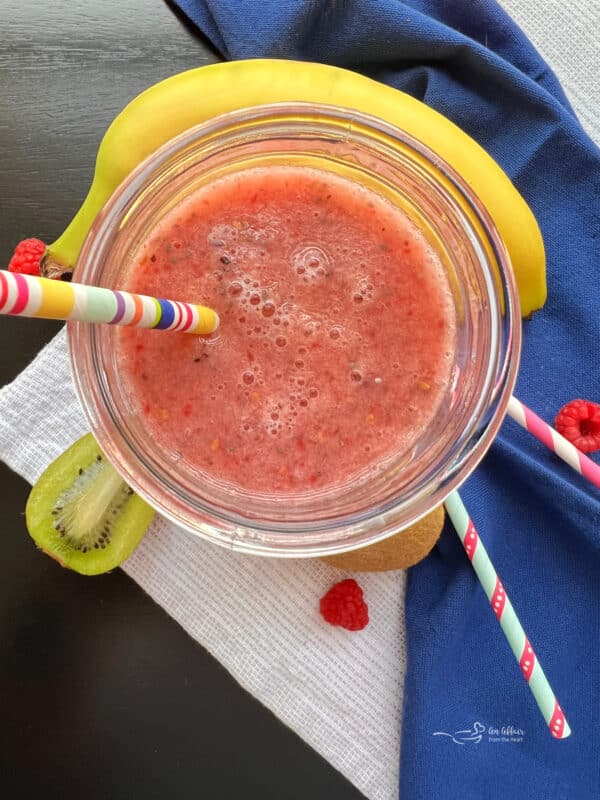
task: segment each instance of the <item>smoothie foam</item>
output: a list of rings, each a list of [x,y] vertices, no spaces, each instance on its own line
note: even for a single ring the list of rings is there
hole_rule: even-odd
[[[213,306],[222,318],[219,331],[208,338],[124,328],[116,332],[122,381],[152,440],[187,463],[199,476],[206,475],[244,491],[291,493],[328,488],[361,478],[384,463],[410,451],[434,417],[448,387],[455,354],[456,317],[449,285],[442,265],[418,229],[403,212],[377,194],[331,173],[304,167],[273,166],[244,170],[211,183],[185,200],[164,218],[132,260],[123,289],[155,296],[167,296]]]

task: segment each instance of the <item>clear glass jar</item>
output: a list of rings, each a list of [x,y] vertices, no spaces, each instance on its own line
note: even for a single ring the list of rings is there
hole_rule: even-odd
[[[290,497],[231,492],[209,479],[202,480],[150,436],[132,409],[118,372],[113,326],[68,323],[70,355],[77,392],[98,443],[128,483],[160,513],[187,530],[219,544],[248,553],[293,557],[331,554],[367,545],[404,529],[428,513],[465,480],[484,456],[501,424],[517,374],[520,345],[520,306],[508,254],[488,213],[460,176],[434,153],[406,133],[374,117],[338,107],[298,104],[263,105],[226,114],[189,130],[160,148],[132,173],[115,192],[92,226],[79,258],[73,279],[85,283],[117,288],[137,249],[163,216],[194,190],[228,173],[250,167],[279,164],[304,165],[336,173],[371,188],[402,208],[422,231],[442,259],[452,289],[458,323],[456,356],[450,385],[435,418],[409,454],[396,459],[380,471],[355,485]]]

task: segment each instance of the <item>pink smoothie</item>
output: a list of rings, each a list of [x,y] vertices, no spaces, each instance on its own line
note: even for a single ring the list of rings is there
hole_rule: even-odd
[[[249,491],[293,493],[328,488],[354,480],[412,448],[432,419],[448,386],[455,351],[456,319],[448,282],[437,256],[403,212],[378,195],[337,176],[305,167],[252,168],[221,179],[191,196],[169,214],[137,253],[124,288],[135,292],[205,303],[217,309],[222,321],[218,333],[210,337],[120,329],[118,347],[124,384],[153,441],[179,454],[197,472]]]

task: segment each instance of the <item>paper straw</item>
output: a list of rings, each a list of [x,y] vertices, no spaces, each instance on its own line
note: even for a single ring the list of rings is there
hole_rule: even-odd
[[[559,740],[570,736],[571,730],[555,695],[507,595],[500,579],[458,493],[454,492],[445,500],[445,507],[483,589],[489,601],[552,735]]]
[[[142,295],[27,275],[0,270],[0,314],[112,324],[199,334],[210,334],[218,328],[219,318],[216,312],[205,306],[150,297]]]
[[[509,401],[507,411],[508,415],[576,471],[598,488],[600,488],[600,467],[552,427],[516,398],[512,396]]]

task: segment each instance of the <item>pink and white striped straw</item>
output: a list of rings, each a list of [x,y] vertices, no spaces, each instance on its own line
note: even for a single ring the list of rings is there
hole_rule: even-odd
[[[600,488],[600,467],[524,404],[512,395],[509,401],[507,411],[508,415],[576,471],[598,488]]]

